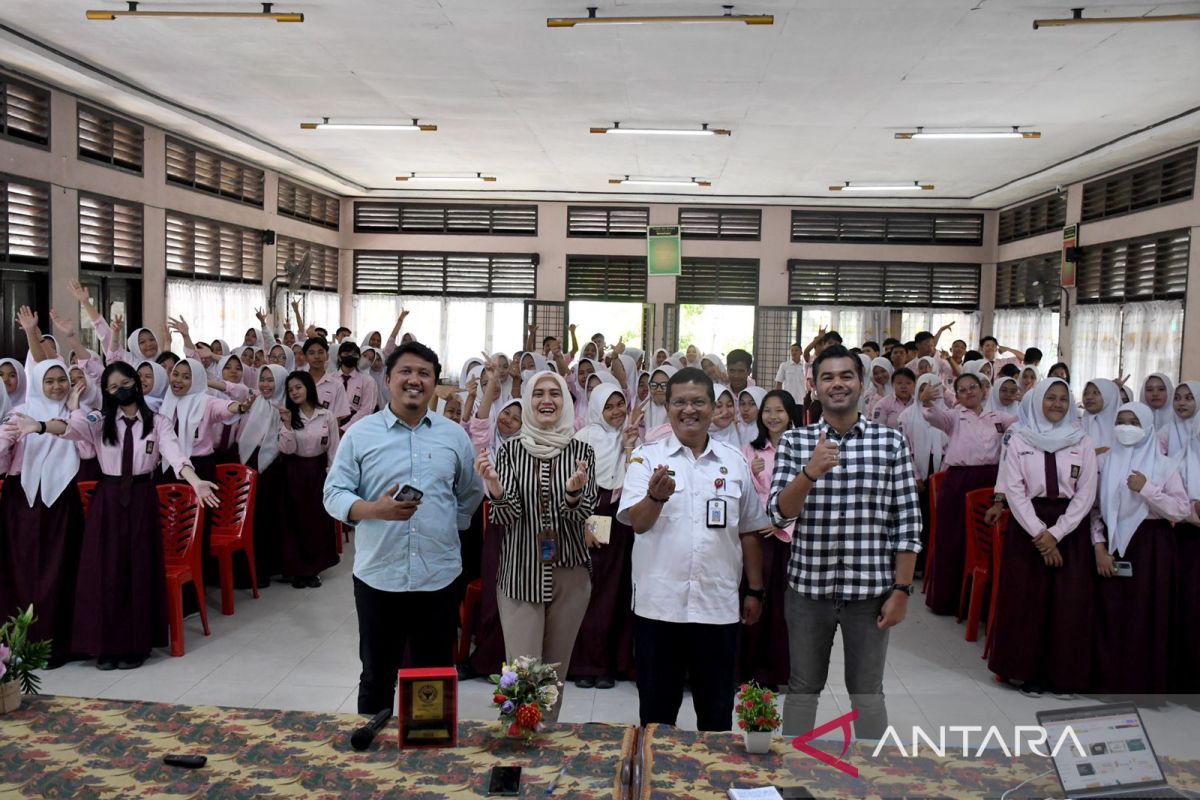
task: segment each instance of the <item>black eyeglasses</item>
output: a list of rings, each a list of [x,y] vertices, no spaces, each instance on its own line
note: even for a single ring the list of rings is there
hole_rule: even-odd
[[[648,383],[649,389],[654,390],[665,390],[668,386],[668,382],[654,382],[652,381]]]

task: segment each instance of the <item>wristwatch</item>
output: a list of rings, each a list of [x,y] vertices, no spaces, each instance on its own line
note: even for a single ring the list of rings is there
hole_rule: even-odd
[[[914,587],[912,583],[904,584],[896,583],[891,586],[890,590],[891,592],[902,591],[911,596],[914,591]]]
[[[748,597],[752,597],[762,602],[765,598],[765,589],[756,589],[746,588],[746,594]]]

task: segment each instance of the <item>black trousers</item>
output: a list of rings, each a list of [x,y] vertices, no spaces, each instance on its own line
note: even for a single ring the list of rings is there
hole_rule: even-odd
[[[731,731],[735,695],[737,644],[740,622],[724,625],[666,622],[635,616],[635,657],[641,725],[656,723],[675,725],[682,701],[685,676],[689,679],[699,731]]]
[[[407,645],[413,667],[453,667],[457,628],[458,594],[455,583],[436,591],[390,592],[374,589],[355,576],[353,580],[360,641],[359,649],[362,666],[358,699],[358,713],[373,714],[385,708],[394,709],[398,673]]]

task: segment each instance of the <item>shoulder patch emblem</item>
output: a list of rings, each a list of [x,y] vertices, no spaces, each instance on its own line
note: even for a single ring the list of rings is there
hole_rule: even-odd
[[[630,463],[645,464],[644,459],[639,456],[634,456],[630,459]]]
[[[92,413],[88,413],[86,417],[89,422],[94,423],[101,421],[101,418],[99,414],[95,412],[90,412]]]

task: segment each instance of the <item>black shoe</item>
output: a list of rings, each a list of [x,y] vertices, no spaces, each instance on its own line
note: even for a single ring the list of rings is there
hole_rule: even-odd
[[[591,689],[596,687],[597,683],[596,678],[589,676],[579,678],[574,681],[574,685],[578,688],[585,689]]]
[[[1043,688],[1037,684],[1031,681],[1026,681],[1019,689],[1021,694],[1028,697],[1035,697],[1039,698],[1043,696]]]
[[[319,588],[322,584],[321,578],[318,576],[312,576],[307,578],[306,585],[310,588]]]
[[[268,588],[271,584],[270,578],[265,576],[260,576],[258,579],[257,589],[261,589]]]
[[[49,670],[56,670],[72,660],[70,656],[57,656],[50,659],[44,669]]]
[[[294,577],[291,582],[292,587],[298,589],[307,588],[309,584],[307,578],[301,577]]]
[[[612,689],[615,685],[615,680],[607,676],[606,676],[595,679],[595,687],[598,689]]]
[[[122,658],[117,664],[117,668],[120,670],[130,670],[140,668],[145,663],[146,657],[131,658]]]
[[[97,669],[103,671],[110,671],[116,669],[118,665],[118,660],[115,658],[102,657],[97,658],[96,665]]]

